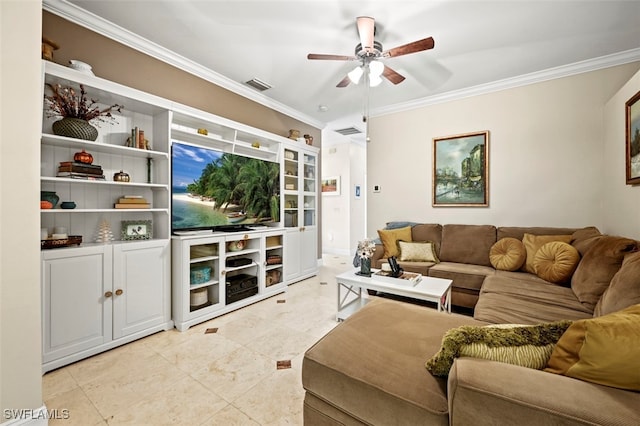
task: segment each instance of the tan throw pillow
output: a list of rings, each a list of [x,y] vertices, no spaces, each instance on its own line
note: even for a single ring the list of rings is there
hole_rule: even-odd
[[[637,250],[637,242],[628,238],[613,236],[601,236],[589,249],[583,257],[572,277],[571,282],[571,287],[578,300],[584,305],[591,309],[594,309],[598,301],[609,285],[613,277],[621,267],[623,259],[627,254]]]
[[[640,305],[635,305],[621,311],[600,317],[575,321],[566,331],[559,340],[552,354],[545,371],[607,386],[629,390],[640,391],[640,370],[638,366],[640,355]]]
[[[399,253],[398,260],[405,261],[428,262],[439,263],[435,250],[435,246],[433,242],[407,242],[400,240],[398,241]]]
[[[613,277],[609,285],[596,305],[594,312],[594,316],[600,316],[615,312],[635,304],[640,304],[640,252],[625,255],[621,268]]]
[[[544,280],[554,283],[568,283],[580,260],[580,255],[577,249],[566,243],[555,241],[544,244],[536,253],[534,260],[534,267],[537,275]]]
[[[383,244],[384,248],[384,252],[383,257],[387,258],[393,256],[398,256],[398,249],[397,240],[412,241],[411,226],[406,226],[408,227],[394,229],[382,230],[377,231],[380,238]]]
[[[499,240],[491,247],[489,255],[491,264],[495,269],[509,271],[515,271],[521,268],[526,259],[526,250],[524,244],[516,238],[507,237]]]
[[[430,359],[426,362],[425,366],[430,373],[437,376],[447,376],[455,358],[462,356],[470,356],[539,369],[544,368],[555,344],[572,322],[565,320],[557,322],[534,325],[462,326],[450,330],[445,333],[440,350]]]
[[[568,243],[571,241],[571,235],[536,235],[525,233],[522,240],[527,252],[526,261],[522,269],[529,273],[536,274],[534,264],[535,255],[540,247],[549,242],[558,241]]]

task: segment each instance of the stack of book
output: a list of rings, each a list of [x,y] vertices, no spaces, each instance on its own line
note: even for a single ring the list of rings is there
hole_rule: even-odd
[[[133,195],[126,195],[120,198],[119,198],[117,203],[115,203],[115,209],[147,209],[151,208],[151,204],[147,200],[141,196]]]
[[[101,180],[106,180],[100,165],[89,164],[71,161],[66,161],[64,162],[60,162],[58,169],[57,177],[71,178],[76,179]]]

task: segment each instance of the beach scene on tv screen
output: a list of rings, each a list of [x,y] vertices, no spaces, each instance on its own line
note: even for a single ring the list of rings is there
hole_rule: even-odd
[[[195,228],[203,228],[234,224],[249,224],[279,222],[279,168],[279,164],[175,142],[172,145],[172,230]]]

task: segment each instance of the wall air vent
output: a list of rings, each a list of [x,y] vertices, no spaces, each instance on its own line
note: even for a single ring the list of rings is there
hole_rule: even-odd
[[[363,132],[362,131],[354,127],[347,127],[345,128],[339,129],[335,129],[334,131],[344,136],[354,135],[356,134],[360,134]]]
[[[252,78],[244,83],[260,91],[264,91],[269,89],[273,87],[272,86],[256,78]]]

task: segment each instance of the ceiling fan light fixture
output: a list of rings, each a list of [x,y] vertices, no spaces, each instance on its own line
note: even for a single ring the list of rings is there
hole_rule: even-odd
[[[380,77],[382,74],[384,70],[384,65],[379,61],[371,61],[369,64],[369,68],[370,76],[371,78],[376,77]]]
[[[358,66],[355,68],[347,74],[352,83],[357,84],[360,80],[363,74],[363,70],[361,66]]]
[[[369,86],[371,87],[375,87],[381,84],[382,80],[383,79],[379,76],[372,74],[370,74],[369,81]]]

